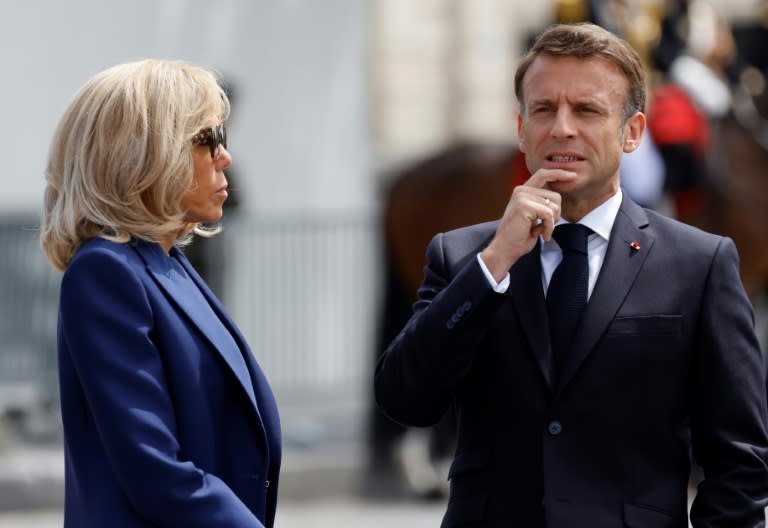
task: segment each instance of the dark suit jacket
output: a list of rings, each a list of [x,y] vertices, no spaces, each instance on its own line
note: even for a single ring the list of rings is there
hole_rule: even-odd
[[[182,254],[174,248],[169,259],[158,245],[142,242],[119,244],[96,238],[81,247],[62,277],[59,326],[59,370],[66,467],[65,527],[77,528],[170,527],[224,527],[235,528],[273,526],[281,452],[279,422],[276,404],[267,381],[234,323]],[[221,324],[191,291],[189,281],[180,280],[180,265],[202,291]]]
[[[561,385],[551,384],[549,338],[538,245],[511,268],[509,290],[504,294],[493,293],[475,257],[494,235],[498,222],[476,225],[437,235],[429,245],[427,266],[413,317],[381,358],[375,376],[376,399],[389,416],[407,425],[432,425],[454,403],[459,420],[458,447],[450,472],[451,492],[443,527],[480,526],[618,528],[622,527],[685,528],[691,451],[706,473],[691,515],[694,527],[762,527],[768,496],[766,405],[763,361],[755,335],[752,309],[739,280],[737,252],[731,240],[706,233],[641,208],[625,197],[613,227],[605,260],[565,366]]]

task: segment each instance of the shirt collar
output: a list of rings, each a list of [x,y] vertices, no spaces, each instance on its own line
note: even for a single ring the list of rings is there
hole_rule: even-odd
[[[607,241],[609,237],[612,227],[621,205],[622,199],[622,192],[620,188],[617,192],[600,205],[591,211],[580,220],[579,223],[588,227],[595,233]],[[561,218],[556,225],[568,223],[566,219]]]

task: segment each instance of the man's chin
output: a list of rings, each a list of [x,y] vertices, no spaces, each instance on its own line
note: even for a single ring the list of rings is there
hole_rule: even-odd
[[[582,182],[579,178],[575,180],[566,182],[562,181],[549,182],[547,186],[550,190],[554,191],[562,195],[567,195],[572,193],[577,192],[582,189]]]

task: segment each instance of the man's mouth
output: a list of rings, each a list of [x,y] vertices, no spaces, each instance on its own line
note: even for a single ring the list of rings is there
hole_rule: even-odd
[[[583,159],[576,156],[570,156],[554,155],[547,157],[548,161],[559,163],[567,162],[580,161]]]

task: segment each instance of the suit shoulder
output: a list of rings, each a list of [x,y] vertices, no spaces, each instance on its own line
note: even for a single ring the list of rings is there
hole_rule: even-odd
[[[652,210],[647,210],[650,225],[654,230],[660,234],[670,238],[674,243],[683,243],[700,247],[716,248],[726,237],[720,236],[702,229],[669,217]]]
[[[738,251],[733,241],[728,237],[711,233],[696,227],[665,216],[656,212],[648,211],[649,224],[648,228],[654,235],[657,247],[663,251],[675,256],[685,262],[709,262],[714,258],[721,257],[738,261]]]
[[[499,221],[494,221],[462,227],[441,233],[435,236],[435,237],[430,245],[433,250],[439,250],[444,256],[449,265],[463,264],[467,258],[479,252],[490,242],[496,231]]]
[[[100,238],[94,238],[85,242],[78,250],[75,254],[64,273],[64,277],[74,274],[80,269],[87,269],[106,268],[115,271],[121,267],[135,267],[138,263],[138,256],[129,243],[119,243]]]
[[[499,224],[499,220],[495,220],[487,222],[461,227],[444,232],[443,235],[447,241],[475,240],[480,241],[487,239],[494,235]]]
[[[141,259],[131,243],[117,243],[102,239],[91,239],[80,248],[62,275],[59,300],[62,311],[73,310],[83,312],[89,309],[97,311],[103,309],[102,305],[123,306],[132,302],[143,310],[148,304],[151,280]]]
[[[130,242],[124,243],[119,243],[97,237],[85,242],[78,250],[75,254],[70,265],[78,261],[85,260],[89,261],[94,260],[106,259],[127,260],[136,255]]]

